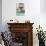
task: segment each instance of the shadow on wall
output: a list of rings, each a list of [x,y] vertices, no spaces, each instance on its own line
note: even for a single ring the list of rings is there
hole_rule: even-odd
[[[2,0],[0,0],[0,31],[2,31],[2,28],[1,30],[2,26]]]
[[[40,10],[42,13],[46,13],[46,0],[40,0]]]

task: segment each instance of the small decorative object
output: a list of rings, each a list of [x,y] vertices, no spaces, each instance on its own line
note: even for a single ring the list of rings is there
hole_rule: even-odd
[[[12,20],[11,20],[9,21],[14,21]]]
[[[39,28],[35,28],[37,29],[37,34],[35,35],[38,35],[39,45],[40,46],[45,46],[45,37],[42,27],[41,28],[39,24]]]
[[[17,23],[19,23],[19,21],[17,19],[13,20]]]
[[[25,14],[24,3],[16,3],[16,14],[17,16],[24,15]]]
[[[13,20],[12,18],[10,21],[10,23],[18,23],[20,22],[16,19]]]
[[[8,22],[13,23],[13,20],[12,19]]]
[[[30,23],[30,20],[26,20],[25,23]]]

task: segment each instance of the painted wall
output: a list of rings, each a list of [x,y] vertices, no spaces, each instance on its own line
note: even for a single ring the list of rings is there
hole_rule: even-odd
[[[20,21],[18,22],[24,22],[26,20],[30,20],[31,22],[38,23],[36,22],[40,23],[39,22],[40,17],[39,19],[40,11],[40,0],[39,1],[35,0],[36,1],[32,0],[29,0],[25,1],[27,0],[20,1],[22,0],[16,1],[18,0],[2,0],[2,18],[3,26],[5,26],[7,22],[7,21],[11,19],[16,19]],[[16,3],[19,2],[23,2],[25,5],[25,15],[23,16],[16,16]],[[3,28],[7,29],[5,27]],[[22,18],[23,18],[23,19],[22,20]],[[37,20],[38,20],[38,21],[37,22]]]
[[[46,0],[40,0],[40,8],[41,12],[45,14],[46,12]]]
[[[43,28],[44,31],[46,31],[46,20],[45,22],[46,18],[46,0],[40,0],[40,23]]]
[[[10,19],[16,19],[20,21],[18,22],[25,22],[25,20],[30,20],[31,23],[34,23],[33,28],[33,37],[34,35],[33,40],[33,44],[34,46],[38,46],[38,40],[36,36],[36,26],[37,28],[40,23],[41,25],[42,26],[44,30],[46,30],[45,26],[46,28],[46,21],[45,23],[46,17],[46,16],[42,11],[41,13],[41,9],[43,6],[40,6],[40,2],[41,4],[41,5],[43,4],[39,1],[41,0],[17,0],[19,1],[15,0],[2,0],[2,21],[3,31],[7,31],[8,28],[7,23]],[[25,15],[23,16],[16,16],[16,3],[20,3],[18,2],[23,2],[25,5]],[[37,39],[37,40],[36,41],[36,39]]]

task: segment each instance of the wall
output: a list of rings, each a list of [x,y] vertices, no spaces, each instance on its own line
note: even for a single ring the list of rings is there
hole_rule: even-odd
[[[1,30],[2,28],[2,0],[0,0],[0,31],[3,31]]]
[[[46,0],[40,0],[40,8],[41,12],[45,14],[46,12]]]
[[[37,23],[38,22],[39,23],[39,15],[40,15],[40,0],[38,1],[37,0],[34,1],[34,0],[27,0],[26,2],[25,0],[22,1],[21,0],[17,1],[17,0],[4,0],[2,1],[2,22],[3,22],[3,26],[5,26],[6,23],[7,23],[8,20],[10,20],[10,19],[18,19],[20,22],[24,22],[24,21],[29,19],[30,21],[35,23],[36,22]],[[16,16],[16,2],[24,2],[25,5],[25,15],[24,16]],[[35,17],[35,20],[34,20]],[[18,18],[19,18],[19,19]],[[23,18],[23,19],[22,19]],[[38,21],[37,20],[38,20]]]
[[[40,0],[40,23],[43,28],[44,31],[46,31],[46,20],[45,22],[46,18],[46,0]]]
[[[10,19],[16,19],[20,21],[18,22],[24,22],[26,20],[30,20],[31,23],[34,23],[33,28],[33,37],[34,35],[33,40],[33,44],[34,46],[38,46],[38,40],[36,36],[36,26],[37,28],[40,23],[41,25],[42,26],[44,30],[46,30],[45,26],[46,28],[46,21],[45,23],[46,17],[46,16],[42,11],[41,13],[42,10],[40,9],[44,6],[41,6],[40,7],[40,2],[41,4],[42,5],[42,1],[41,3],[40,0],[17,0],[19,1],[15,0],[2,0],[2,23],[3,29],[1,30],[6,31],[7,31],[8,28],[7,23]],[[25,5],[25,15],[23,16],[16,16],[16,3],[18,3],[19,2],[23,2]]]

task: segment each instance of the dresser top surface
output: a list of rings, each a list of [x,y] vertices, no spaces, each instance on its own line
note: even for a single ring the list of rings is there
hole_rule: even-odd
[[[17,24],[18,25],[29,24],[33,25],[35,23],[6,23],[9,25],[13,25]]]

